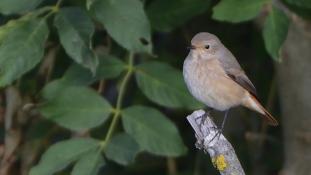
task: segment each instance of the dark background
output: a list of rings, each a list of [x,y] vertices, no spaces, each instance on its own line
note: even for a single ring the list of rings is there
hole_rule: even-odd
[[[197,0],[190,2],[192,0],[167,0],[167,5],[162,1],[163,8],[152,9],[157,0],[146,0],[142,2],[148,20],[151,24],[151,40],[153,47],[152,53],[144,53],[134,52],[134,65],[152,61],[156,61],[169,64],[181,73],[183,62],[188,53],[187,47],[190,43],[191,38],[198,32],[207,32],[215,34],[235,56],[248,76],[256,87],[260,101],[276,118],[281,125],[275,127],[267,126],[258,114],[241,107],[230,110],[229,117],[225,127],[224,134],[233,146],[246,174],[261,175],[287,174],[291,175],[310,174],[311,146],[310,114],[311,97],[308,89],[311,85],[311,26],[310,22],[311,6],[309,1],[297,0],[269,1],[259,9],[258,14],[246,20],[230,21],[230,17],[224,15],[223,19],[214,17],[215,7],[221,2],[234,2],[234,0]],[[111,119],[94,128],[81,131],[71,131],[40,113],[40,105],[45,104],[41,93],[43,88],[52,81],[62,78],[66,72],[74,63],[60,42],[58,31],[53,20],[55,13],[47,18],[47,22],[50,32],[44,47],[45,53],[40,63],[36,64],[31,70],[7,84],[1,84],[0,98],[0,124],[1,132],[0,155],[1,159],[0,174],[29,174],[29,170],[38,164],[43,153],[56,143],[78,137],[104,139],[111,124]],[[162,113],[175,124],[188,151],[184,155],[172,156],[160,156],[141,149],[133,162],[125,166],[119,164],[104,155],[106,162],[101,168],[98,174],[167,174],[171,175],[184,174],[218,174],[208,155],[195,148],[195,136],[185,117],[194,110],[184,107],[173,108],[158,103],[147,97],[135,80],[133,73],[126,84],[122,105],[126,107],[139,104],[152,107]],[[61,2],[59,8],[74,7],[80,7],[86,11],[95,27],[95,32],[91,42],[94,50],[101,50],[123,61],[128,63],[128,56],[132,51],[121,46],[107,30],[105,24],[92,15],[91,11],[86,10],[86,0],[70,0]],[[267,51],[265,43],[278,37],[279,33],[275,33],[273,37],[263,38],[263,32],[265,25],[265,21],[271,12],[271,8],[280,9],[288,19],[288,25],[281,26],[281,32],[286,31],[285,38],[280,37],[282,48],[276,48],[279,54],[277,58]],[[89,71],[85,78],[93,82],[83,86],[97,91],[99,96],[104,97],[113,107],[117,101],[118,93],[125,71],[113,77],[93,80],[88,77]],[[38,6],[15,12],[6,12],[1,7],[5,2],[0,5],[0,57],[5,58],[5,53],[1,49],[6,43],[2,40],[1,32],[8,21],[17,19],[43,7],[56,5],[56,1],[50,0],[42,0]],[[14,101],[18,101],[12,116],[14,123],[7,128],[8,114],[8,103],[10,91],[17,96]],[[248,15],[241,4],[249,5],[263,0],[250,1],[233,5],[227,10]],[[212,111],[212,115],[216,123],[220,126],[224,113]],[[121,133],[125,130],[119,120],[113,133]],[[162,15],[168,17],[159,19],[170,28],[166,30],[162,28],[156,18]],[[68,167],[57,174],[70,174],[73,162]],[[84,71],[76,72],[77,77],[82,79]],[[0,58],[0,69],[7,63]],[[48,53],[52,53],[52,62],[44,61],[49,59]],[[119,32],[127,32],[126,25]],[[17,1],[12,1],[12,5],[19,6]],[[124,144],[123,149],[127,150],[128,145]],[[195,7],[194,3],[203,4]],[[46,13],[38,17],[43,18]]]

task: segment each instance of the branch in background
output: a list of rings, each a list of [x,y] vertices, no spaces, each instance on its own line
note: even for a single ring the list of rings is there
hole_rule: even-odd
[[[245,175],[244,171],[237,157],[233,148],[226,138],[222,134],[218,137],[215,137],[218,131],[217,127],[214,122],[213,122],[205,111],[201,110],[197,110],[187,117],[188,122],[190,123],[195,132],[195,135],[197,139],[196,146],[199,149],[203,149],[204,153],[208,152],[212,160],[214,167],[219,171],[221,175],[233,175],[231,174],[240,175]]]
[[[281,55],[282,59],[281,63],[276,64],[278,79],[278,88],[280,96],[281,111],[282,117],[282,124],[284,144],[284,156],[283,160],[284,162],[282,174],[291,175],[301,175],[310,174],[311,170],[310,162],[311,152],[310,150],[311,144],[302,139],[301,135],[310,135],[311,131],[310,127],[311,123],[310,113],[311,103],[310,89],[311,83],[310,79],[311,75],[310,67],[311,63],[310,54],[311,56],[311,39],[308,35],[311,24],[309,21],[301,19],[301,22],[293,22],[289,29],[288,35],[283,47]]]
[[[306,20],[305,20],[299,16],[294,12],[293,12],[280,0],[273,0],[273,4],[284,12],[292,21],[294,23],[300,27],[303,28],[305,28],[305,30],[301,30],[300,32],[304,33],[307,37],[311,37],[311,31],[310,33],[311,23]]]
[[[292,17],[293,15],[296,16],[296,14],[295,14],[289,10],[287,6],[280,0],[274,0],[272,1],[273,5],[274,5],[285,13],[288,17]]]
[[[169,157],[167,157],[167,163],[168,175],[176,175],[178,174],[176,165],[176,161],[175,158]]]
[[[136,55],[132,52],[129,53],[128,64],[128,69],[121,83],[118,96],[117,99],[116,106],[114,111],[114,115],[112,116],[112,120],[107,133],[104,140],[102,142],[102,149],[105,149],[106,146],[111,139],[114,131],[116,127],[121,115],[122,105],[124,97],[125,90],[129,80],[133,72],[134,68],[133,63],[134,65],[134,55]]]
[[[5,89],[6,107],[5,106],[4,125],[5,130],[4,141],[4,146],[2,147],[3,151],[1,156],[0,167],[0,174],[3,175],[10,174],[10,171],[12,167],[16,161],[16,157],[15,152],[18,148],[21,141],[21,131],[19,127],[14,125],[18,125],[16,123],[16,118],[17,112],[22,104],[20,95],[18,91],[15,87],[11,86]]]
[[[50,79],[52,74],[56,57],[58,52],[60,48],[59,44],[58,46],[52,46],[49,50],[47,54],[46,54],[44,59],[39,69],[38,74],[39,76],[43,78],[45,83],[49,82]]]

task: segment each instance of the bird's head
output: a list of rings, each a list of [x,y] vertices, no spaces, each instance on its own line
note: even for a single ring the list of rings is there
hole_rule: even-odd
[[[221,50],[223,46],[224,47],[222,43],[220,41],[215,35],[205,32],[202,32],[197,34],[192,38],[191,42],[191,46],[189,47],[191,55],[192,54],[194,54],[194,56],[198,56],[203,59],[209,59],[213,58],[219,54],[221,54]]]

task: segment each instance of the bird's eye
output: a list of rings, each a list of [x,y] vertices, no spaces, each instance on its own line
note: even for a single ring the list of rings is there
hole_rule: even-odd
[[[209,49],[210,47],[210,45],[205,45],[205,47],[204,45],[205,49]]]

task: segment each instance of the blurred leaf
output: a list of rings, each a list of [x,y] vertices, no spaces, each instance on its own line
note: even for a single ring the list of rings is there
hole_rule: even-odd
[[[59,11],[55,17],[54,24],[58,30],[58,34],[60,38],[61,43],[63,46],[67,54],[78,63],[84,67],[88,68],[95,74],[98,63],[98,59],[96,55],[92,49],[92,44],[91,39],[95,31],[95,28],[91,20],[87,15],[86,12],[79,8],[75,7],[71,7],[67,8],[63,8]]]
[[[71,175],[97,175],[101,167],[105,165],[105,162],[101,154],[100,150],[94,150],[91,152],[89,152],[80,158],[80,159],[75,165],[72,171]]]
[[[125,63],[118,58],[112,55],[101,55],[100,58],[100,65],[98,69],[96,76],[99,79],[108,79],[117,78],[126,68],[126,63]]]
[[[300,7],[307,8],[311,9],[311,1],[309,0],[284,0],[286,3]]]
[[[267,0],[221,0],[213,9],[213,13],[212,18],[221,21],[235,22],[234,23],[250,20],[256,17],[265,3],[270,2]]]
[[[266,20],[264,25],[263,34],[265,45],[266,48],[268,52],[272,57],[275,60],[279,60],[279,52],[281,47],[287,36],[287,33],[289,25],[289,20],[285,14],[280,10],[274,7],[273,7]]]
[[[0,26],[0,45],[4,39],[8,36],[9,36],[10,32],[14,31],[15,30],[23,24],[25,23],[26,19],[30,20],[28,19],[30,18],[18,18],[20,19],[12,20],[8,21],[5,25]]]
[[[115,1],[107,0],[96,0],[92,4],[90,10],[94,17],[102,23],[111,37],[119,44],[123,47],[134,52],[145,52],[150,53],[152,48],[151,37],[150,25],[146,15],[143,8],[143,4],[138,0],[119,0]]]
[[[59,80],[50,83],[44,87],[42,94],[45,99],[45,103],[39,106],[39,110],[46,118],[51,120],[57,123],[62,126],[72,130],[79,131],[86,129],[93,128],[101,124],[106,121],[112,109],[110,105],[106,100],[91,89],[85,87],[79,86],[74,86],[66,85]]]
[[[86,8],[89,10],[90,9],[92,5],[96,0],[86,0]]]
[[[187,89],[182,76],[182,73],[178,70],[164,63],[158,62],[148,62],[137,66],[136,75],[136,79],[139,87],[146,96],[152,101],[166,107],[170,107],[174,108],[181,107],[179,108],[197,109],[203,106],[191,96]]]
[[[167,156],[179,156],[185,154],[186,148],[182,141],[176,126],[161,113],[153,108],[141,106],[132,106],[122,111],[122,120],[125,131],[135,139],[142,149],[154,154],[158,155]]]
[[[88,85],[99,79],[103,80],[104,79],[112,79],[117,77],[125,70],[126,66],[124,62],[112,55],[98,55],[99,59],[99,64],[97,68],[96,76],[93,76],[91,72],[77,64],[74,64],[71,66],[69,68],[65,73],[63,77],[64,81],[74,85]]]
[[[10,30],[0,32],[1,43],[0,44],[0,87],[2,87],[9,84],[13,81],[21,77],[25,73],[32,69],[39,63],[43,56],[45,43],[49,32],[48,27],[44,19],[31,19],[27,21],[18,21],[18,24],[7,24],[13,27],[6,27],[6,30]]]
[[[16,19],[12,19],[7,22],[6,24],[2,25],[0,25],[0,45],[2,44],[3,40],[7,37],[9,37],[11,32],[14,32],[19,29],[22,30],[23,29],[20,29],[25,23],[29,23],[35,21],[45,22],[44,18],[37,18],[36,14],[31,13],[20,17]],[[41,11],[42,10],[37,10],[39,11]],[[35,12],[39,13],[37,11]]]
[[[32,168],[30,172],[30,175],[48,175],[53,174],[63,169],[69,165],[70,164],[77,160],[83,155],[87,154],[87,153],[92,151],[99,147],[99,143],[97,140],[91,139],[81,138],[79,139],[72,139],[64,141],[59,142],[49,147],[49,148],[43,155],[38,165]]]
[[[107,158],[112,160],[122,165],[126,165],[130,164],[134,162],[136,156],[140,150],[139,146],[133,138],[132,138],[128,135],[124,133],[120,134],[119,134],[113,137],[105,149],[105,153]]]
[[[64,82],[73,85],[81,86],[85,85],[89,85],[96,81],[97,80],[95,76],[93,76],[90,70],[85,68],[78,64],[74,63],[66,70],[66,71],[63,76],[62,79]]]
[[[150,5],[147,8],[147,13],[150,19],[153,28],[160,31],[165,32],[169,32],[178,27],[182,25],[193,17],[200,14],[204,13],[208,8],[210,4],[210,0],[168,0],[170,1],[164,0],[155,0],[157,1],[152,1]]]
[[[43,0],[0,0],[0,13],[5,14],[3,15],[16,14],[21,14],[31,10],[38,6]]]
[[[65,83],[63,80],[59,79],[56,79],[58,80],[55,80],[49,83],[42,89],[41,94],[42,97],[47,100],[50,100],[54,98],[58,98],[57,97],[56,95],[60,94],[62,90],[66,88],[66,87],[70,85],[70,84]]]

